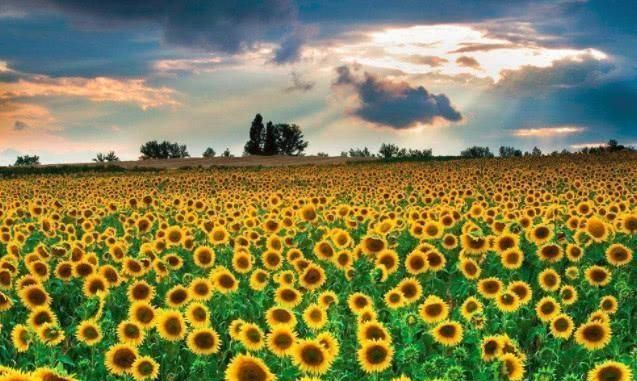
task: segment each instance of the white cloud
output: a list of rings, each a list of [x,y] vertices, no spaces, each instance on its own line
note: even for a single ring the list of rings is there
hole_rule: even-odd
[[[338,57],[341,61],[360,64],[381,69],[398,70],[408,74],[435,74],[452,76],[469,75],[480,78],[489,78],[495,82],[499,81],[502,71],[519,69],[526,66],[530,66],[543,68],[552,66],[554,62],[565,59],[580,60],[584,57],[591,57],[597,60],[607,59],[607,54],[595,49],[553,48],[525,42],[518,42],[501,37],[492,37],[487,31],[471,25],[443,24],[441,25],[420,25],[408,27],[391,27],[380,30],[369,31],[363,34],[363,38],[351,38],[341,43],[332,43],[306,50],[315,54],[322,51],[323,57]],[[420,62],[414,57],[437,57],[436,66],[425,62]],[[462,64],[468,60],[476,61],[477,65]]]

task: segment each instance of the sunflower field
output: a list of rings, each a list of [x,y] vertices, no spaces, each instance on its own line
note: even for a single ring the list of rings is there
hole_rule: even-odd
[[[351,380],[426,381],[450,380],[630,381],[637,366],[637,267],[633,257],[637,244],[637,155],[612,155],[480,160],[421,163],[377,163],[271,168],[226,168],[135,173],[25,176],[0,180],[0,381],[109,380],[342,381]]]

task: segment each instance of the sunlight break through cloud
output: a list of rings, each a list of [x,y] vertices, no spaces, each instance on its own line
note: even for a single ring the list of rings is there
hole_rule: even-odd
[[[580,133],[586,130],[584,127],[572,126],[559,126],[555,127],[535,128],[520,129],[516,130],[512,135],[519,137],[550,137],[570,135]]]

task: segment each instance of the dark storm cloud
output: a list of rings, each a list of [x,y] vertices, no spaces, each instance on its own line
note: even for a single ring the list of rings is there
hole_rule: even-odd
[[[364,78],[360,79],[355,77],[349,67],[341,66],[336,69],[337,77],[334,82],[334,86],[351,86],[358,96],[360,104],[354,113],[361,118],[370,122],[396,129],[406,129],[418,124],[432,124],[435,118],[439,118],[451,121],[461,121],[462,115],[452,106],[448,97],[443,94],[431,94],[423,86],[413,87],[404,82],[392,82],[378,77],[369,73],[364,73]]]
[[[247,0],[211,0],[189,1],[157,0],[120,0],[98,1],[68,0],[8,0],[16,6],[29,10],[36,9],[41,10],[58,11],[70,16],[75,23],[85,28],[119,28],[128,24],[139,27],[149,26],[161,28],[164,41],[182,46],[229,52],[237,52],[260,41],[271,39],[270,34],[280,34],[295,22],[297,15],[296,6],[292,0],[263,0],[258,2]],[[291,53],[287,53],[291,57],[295,56]]]
[[[619,71],[615,64],[606,60],[596,60],[591,57],[583,57],[579,60],[561,60],[546,68],[526,67],[516,71],[504,71],[500,80],[493,88],[491,94],[500,98],[501,107],[509,108],[516,119],[513,123],[519,127],[520,119],[528,125],[550,126],[555,125],[570,125],[587,126],[587,131],[583,139],[604,141],[611,137],[634,140],[637,136],[637,78]],[[504,105],[511,102],[516,104]]]
[[[582,56],[579,60],[565,59],[554,62],[551,66],[543,68],[534,66],[529,66],[514,70],[506,70],[501,72],[502,77],[494,88],[499,91],[504,91],[510,94],[543,93],[554,90],[590,86],[594,86],[611,80],[617,68],[614,64],[605,60],[598,60],[591,56]]]
[[[286,88],[284,92],[296,92],[294,91],[306,92],[311,90],[315,87],[315,82],[304,80],[299,72],[293,71],[291,74],[292,81],[292,85]]]
[[[477,69],[481,68],[479,62],[475,59],[471,57],[467,56],[462,56],[456,59],[456,63],[462,66]]]

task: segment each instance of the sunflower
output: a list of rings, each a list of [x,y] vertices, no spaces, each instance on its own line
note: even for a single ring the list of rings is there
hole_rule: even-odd
[[[412,275],[416,275],[427,271],[428,267],[427,257],[426,254],[418,250],[415,250],[409,253],[405,259],[405,267],[407,272]]]
[[[57,317],[53,311],[47,306],[41,306],[35,308],[29,312],[28,321],[29,326],[34,328],[38,328],[46,323],[50,323],[57,324]]]
[[[319,288],[323,286],[326,281],[326,277],[324,269],[320,266],[315,264],[311,264],[305,268],[299,279],[300,284],[305,288],[309,290],[314,290]]]
[[[245,322],[241,327],[241,331],[239,337],[239,339],[246,349],[250,351],[257,351],[261,349],[265,345],[264,338],[264,334],[260,327],[253,323],[249,323]]]
[[[310,304],[304,311],[302,316],[306,326],[313,330],[317,330],[323,328],[327,322],[327,318],[328,319],[326,310],[318,304]]]
[[[550,329],[551,333],[554,337],[566,340],[570,337],[574,328],[574,324],[572,319],[567,314],[561,313],[554,317],[550,322]]]
[[[459,261],[458,266],[462,273],[464,277],[470,280],[475,280],[479,278],[481,274],[481,269],[478,263],[474,259],[464,257]]]
[[[193,260],[196,265],[201,268],[206,269],[211,267],[214,265],[216,257],[214,250],[212,248],[205,246],[200,246],[194,251],[193,256]]]
[[[369,321],[373,321],[377,320],[377,314],[375,310],[374,310],[372,306],[368,306],[364,308],[358,313],[357,320],[358,324],[361,324]]]
[[[596,310],[590,314],[587,321],[590,322],[597,322],[605,324],[610,324],[610,317],[607,313],[602,310]]]
[[[487,336],[482,339],[481,344],[481,356],[484,361],[492,361],[502,355],[503,345],[499,337],[497,336]]]
[[[19,290],[18,294],[23,304],[29,309],[33,309],[39,307],[47,306],[51,303],[51,299],[44,287],[38,284],[34,284],[25,287]]]
[[[208,234],[208,241],[214,245],[223,245],[229,242],[230,235],[224,226],[216,226]]]
[[[502,374],[506,376],[508,380],[513,381],[518,381],[523,379],[525,371],[524,368],[524,362],[517,356],[511,353],[507,353],[502,355],[499,359],[501,363]]]
[[[572,286],[570,285],[566,285],[561,288],[559,293],[561,301],[564,305],[570,305],[574,304],[577,300],[578,298],[578,293],[576,289]]]
[[[389,249],[385,249],[376,255],[375,266],[384,268],[389,275],[397,271],[399,266],[399,258],[397,253],[393,250]]]
[[[404,306],[408,303],[407,302],[403,294],[399,290],[394,288],[386,292],[383,299],[386,305],[389,309],[395,310]]]
[[[197,301],[205,301],[209,300],[212,296],[214,287],[211,281],[205,278],[194,278],[190,283],[188,289],[188,293],[189,297],[185,299],[189,299]]]
[[[327,352],[331,359],[335,359],[339,352],[340,348],[339,344],[335,337],[329,332],[322,332],[316,336],[315,341],[322,345]]]
[[[612,332],[609,325],[601,322],[592,321],[580,325],[575,332],[575,341],[589,351],[599,350],[605,347],[611,341]]]
[[[583,249],[579,246],[574,244],[568,244],[566,250],[566,256],[569,261],[573,262],[577,262],[583,257],[584,253]]]
[[[332,358],[324,347],[319,343],[313,340],[300,340],[295,345],[293,349],[293,360],[296,365],[301,371],[314,374],[323,374],[327,372],[331,366]]]
[[[238,289],[239,282],[230,271],[224,268],[220,268],[211,275],[214,286],[216,290],[223,294],[234,292]]]
[[[157,318],[156,327],[160,335],[164,340],[171,341],[178,341],[184,338],[186,334],[186,326],[185,321],[181,313],[175,310],[163,310]]]
[[[631,262],[633,258],[633,254],[632,250],[625,246],[621,244],[614,244],[609,246],[605,253],[606,258],[609,264],[614,266],[619,267],[623,266]]]
[[[365,308],[370,306],[373,307],[372,299],[368,296],[360,292],[356,292],[349,295],[347,303],[350,309],[354,314],[358,314],[364,310]]]
[[[537,245],[535,246],[540,246],[550,241],[553,237],[554,233],[548,225],[540,224],[532,228],[527,234],[527,239],[531,241]]]
[[[251,273],[251,277],[250,275],[249,285],[252,290],[259,291],[263,290],[267,286],[269,278],[269,274],[265,271],[261,269],[257,269]]]
[[[133,378],[137,381],[148,381],[153,380],[157,378],[159,374],[159,364],[155,360],[150,357],[146,356],[140,356],[133,362],[131,371]]]
[[[446,265],[446,257],[442,254],[435,250],[427,252],[426,256],[428,265],[428,270],[435,272],[441,271]]]
[[[460,308],[462,317],[467,321],[470,321],[473,315],[482,313],[483,309],[483,304],[476,298],[472,296],[466,298]]]
[[[531,286],[527,283],[523,281],[514,281],[507,286],[507,290],[512,292],[518,296],[521,305],[524,305],[530,302],[532,298],[532,290]]]
[[[511,248],[501,253],[500,260],[503,267],[509,270],[513,270],[518,269],[522,266],[524,259],[524,255],[523,251],[517,248]]]
[[[359,364],[365,373],[372,373],[381,372],[390,367],[393,357],[393,349],[390,344],[382,341],[368,341],[364,343],[363,342],[357,354]]]
[[[559,245],[550,243],[552,244],[546,244],[542,246],[536,251],[537,255],[540,260],[545,262],[554,263],[559,262],[563,258],[564,254],[562,249]]]
[[[328,290],[329,291],[324,291],[320,294],[319,295],[317,299],[318,304],[325,308],[329,308],[330,306],[338,304],[338,297],[336,293]]]
[[[287,286],[279,287],[275,292],[275,302],[279,305],[284,307],[293,308],[300,304],[302,300],[302,294],[298,290],[293,287]]]
[[[489,241],[485,237],[479,236],[475,236],[471,234],[467,233],[468,234],[462,234],[460,238],[461,242],[461,246],[467,254],[473,255],[477,255],[486,252],[489,248]]]
[[[284,325],[278,325],[273,328],[266,338],[266,346],[272,353],[279,357],[288,356],[292,354],[297,338],[295,331],[290,326]]]
[[[449,313],[449,308],[446,302],[439,297],[435,295],[429,295],[421,305],[419,309],[419,315],[426,323],[431,324],[439,322],[446,319]]]
[[[297,322],[295,315],[292,311],[283,307],[274,306],[267,310],[265,315],[267,324],[271,329],[280,325],[285,325],[291,327],[296,326]]]
[[[144,328],[148,328],[152,327],[155,321],[156,316],[156,312],[154,307],[149,303],[145,301],[138,301],[133,303],[132,303],[129,309],[128,314],[130,320],[135,322]]]
[[[496,307],[502,312],[506,313],[510,313],[518,310],[521,306],[520,299],[517,294],[512,291],[505,291],[498,294],[495,299],[496,303]]]
[[[359,343],[363,343],[367,341],[383,341],[389,344],[392,342],[391,336],[387,330],[382,323],[375,321],[369,321],[359,325],[357,331],[357,337]]]
[[[560,288],[561,283],[561,279],[558,273],[554,269],[550,268],[546,268],[538,274],[538,282],[541,288],[545,291],[550,292],[555,291]]]
[[[495,277],[490,277],[482,279],[478,282],[478,291],[484,298],[489,299],[495,299],[498,294],[500,293],[504,286],[501,280]]]
[[[141,301],[145,301],[150,302],[153,298],[155,294],[155,289],[144,280],[140,280],[135,282],[128,287],[128,300],[131,302]]]
[[[600,309],[607,313],[608,314],[613,314],[617,312],[618,308],[618,303],[617,299],[613,296],[611,295],[607,295],[602,298],[599,304]]]
[[[117,336],[120,342],[123,343],[128,344],[134,347],[139,347],[144,340],[145,334],[143,328],[137,323],[133,321],[126,321],[126,320],[119,323],[117,330]]]
[[[240,340],[241,332],[243,325],[247,323],[244,320],[240,319],[234,319],[230,324],[228,328],[229,336],[230,336],[232,340]]]
[[[444,321],[435,326],[431,331],[431,333],[435,341],[445,346],[453,346],[457,345],[462,341],[463,335],[463,330],[462,326],[458,323],[454,321],[450,320],[451,321]]]
[[[166,305],[170,306],[169,307],[177,309],[185,305],[189,302],[190,296],[188,289],[181,285],[176,285],[167,291],[165,299]]]
[[[568,279],[573,280],[575,280],[579,278],[579,269],[575,266],[570,266],[565,269],[565,275]]]
[[[413,303],[417,301],[422,297],[423,289],[420,283],[417,279],[413,277],[401,279],[396,288],[403,296],[407,304]]]
[[[369,255],[374,255],[380,252],[386,248],[388,244],[383,238],[372,236],[365,236],[361,241],[361,248],[364,254]]]
[[[447,250],[451,250],[456,248],[458,244],[458,240],[456,236],[452,234],[445,234],[442,238],[442,246]]]
[[[199,355],[210,355],[218,352],[221,344],[218,333],[214,329],[205,327],[195,329],[189,333],[186,341],[189,349],[192,353]]]
[[[29,330],[26,325],[20,324],[16,324],[11,332],[11,338],[13,346],[17,352],[21,353],[26,352],[29,348],[32,340],[32,336]]]
[[[102,340],[102,334],[101,329],[97,321],[93,320],[86,320],[81,322],[78,326],[76,330],[76,336],[78,340],[84,343],[89,346],[92,346],[98,343]]]
[[[616,361],[608,360],[596,365],[593,369],[588,372],[587,381],[632,381],[632,372],[630,368],[624,364]]]
[[[200,302],[192,302],[187,306],[185,313],[185,318],[188,323],[193,327],[197,327],[199,328],[208,326],[210,319],[210,313],[207,306]]]
[[[252,269],[253,263],[252,255],[246,249],[242,248],[241,249],[235,250],[233,254],[232,261],[232,266],[233,270],[241,274],[249,273]]]
[[[261,359],[248,354],[237,354],[230,362],[225,372],[225,381],[275,381],[276,377],[271,372],[265,363]]]
[[[535,310],[538,317],[542,322],[548,323],[556,316],[561,312],[561,308],[559,304],[553,297],[549,296],[544,296],[536,305]]]
[[[133,347],[127,344],[115,344],[109,348],[105,355],[105,365],[109,372],[115,375],[122,375],[132,372],[133,364],[138,356],[137,350]]]
[[[591,237],[593,241],[598,242],[603,242],[608,236],[610,232],[608,225],[604,221],[599,218],[594,216],[590,218],[586,221],[585,232]]]
[[[493,246],[494,250],[500,255],[512,249],[516,249],[519,244],[519,236],[514,234],[508,233],[504,233],[504,234],[497,236],[494,241]]]
[[[588,283],[592,286],[598,287],[602,287],[608,285],[612,279],[612,275],[610,271],[603,266],[593,265],[585,270],[585,276]]]

